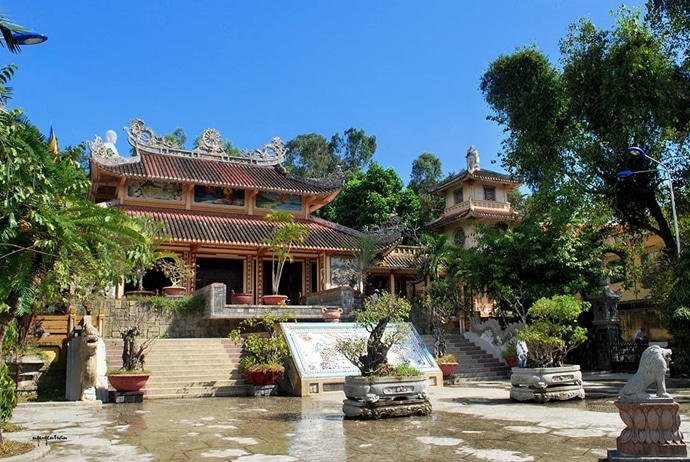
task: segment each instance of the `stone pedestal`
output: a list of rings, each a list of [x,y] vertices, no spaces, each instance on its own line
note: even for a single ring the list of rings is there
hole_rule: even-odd
[[[261,396],[278,396],[278,385],[262,385],[258,386],[252,385],[247,385],[247,395],[256,397]]]
[[[539,368],[522,368],[514,367],[511,371],[511,385],[510,398],[519,401],[528,401],[533,400],[540,403],[544,403],[553,400],[585,399],[585,392],[582,386],[582,375],[579,365],[569,365],[561,367]]]
[[[372,377],[350,376],[346,377],[343,388],[346,398],[343,403],[343,411],[347,418],[356,418],[366,420],[378,419],[384,417],[399,417],[413,415],[431,415],[432,408],[428,394],[428,379],[423,375],[421,376],[397,377],[392,376],[386,377]]]
[[[617,452],[609,451],[609,460],[626,460],[631,457],[635,460],[679,460],[687,460],[687,450],[680,427],[679,405],[670,398],[654,398],[638,403],[622,403],[618,400],[614,403],[619,410],[620,417],[627,426],[617,439]]]

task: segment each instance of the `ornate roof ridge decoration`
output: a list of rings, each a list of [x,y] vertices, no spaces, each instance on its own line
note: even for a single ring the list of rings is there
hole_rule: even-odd
[[[128,141],[136,150],[141,149],[149,152],[220,161],[229,163],[263,165],[270,166],[281,164],[285,159],[283,142],[279,137],[275,137],[261,148],[257,148],[250,152],[244,150],[237,156],[228,155],[225,151],[225,143],[221,135],[217,130],[210,128],[205,130],[199,138],[197,147],[192,150],[185,149],[175,142],[166,141],[164,137],[155,134],[152,129],[146,127],[143,119],[135,119],[130,122],[130,126],[123,129],[128,133]]]
[[[104,142],[103,141],[100,136],[96,135],[93,142],[87,142],[90,152],[91,157],[104,165],[119,165],[131,163],[136,163],[141,160],[138,156],[126,157],[121,157],[112,143]]]
[[[404,227],[402,220],[403,219],[393,212],[390,216],[387,222],[381,225],[367,226],[363,227],[363,233],[372,235],[380,244],[390,244],[402,238],[402,234]]]
[[[280,164],[275,167],[277,171],[289,179],[301,182],[309,185],[326,189],[339,189],[344,185],[345,175],[340,165],[336,166],[335,171],[330,173],[325,177],[321,178],[308,178],[297,176],[287,172],[287,170]]]
[[[315,216],[309,216],[308,220],[312,221],[337,230],[351,235],[359,238],[363,237],[365,233],[359,231],[331,221]]]

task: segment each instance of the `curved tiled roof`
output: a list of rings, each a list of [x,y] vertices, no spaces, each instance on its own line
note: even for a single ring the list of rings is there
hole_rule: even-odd
[[[521,181],[510,176],[489,170],[478,169],[471,172],[465,170],[429,188],[427,192],[432,193],[440,192],[444,190],[456,183],[469,180],[474,180],[495,183],[519,186],[521,185]]]
[[[167,154],[159,154],[140,151],[139,161],[135,161],[110,165],[96,162],[97,168],[114,175],[131,178],[155,181],[201,184],[205,185],[238,188],[256,188],[269,191],[275,191],[298,194],[324,194],[339,190],[342,186],[342,181],[320,182],[288,175],[282,167],[264,166],[223,162],[217,160]]]
[[[461,219],[469,217],[484,218],[489,218],[505,220],[509,220],[515,218],[514,213],[498,213],[489,209],[485,211],[481,209],[476,208],[474,209],[466,209],[440,218],[434,221],[425,224],[425,228],[432,229],[436,229],[455,222]]]
[[[172,237],[172,242],[208,244],[237,247],[256,248],[265,246],[264,240],[271,237],[272,225],[259,216],[236,215],[172,209],[135,207],[127,207],[127,213],[133,216],[149,216],[158,221],[164,223],[166,232]],[[297,250],[301,249],[350,252],[359,247],[359,238],[354,233],[348,233],[343,227],[337,228],[331,227],[324,223],[307,220],[296,220],[297,223],[309,229],[309,235],[303,245],[293,247]]]

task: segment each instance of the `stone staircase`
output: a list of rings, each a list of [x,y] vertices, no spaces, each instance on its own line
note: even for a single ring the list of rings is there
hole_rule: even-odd
[[[455,355],[459,363],[452,375],[453,382],[468,381],[489,381],[504,380],[508,378],[510,373],[510,368],[501,360],[495,358],[459,334],[451,334],[445,338],[447,353]],[[433,353],[435,336],[431,335],[423,335],[422,337],[429,351]]]
[[[151,371],[151,376],[143,390],[147,399],[209,397],[246,396],[248,382],[237,368],[242,348],[228,339],[218,338],[184,338],[180,339],[158,339],[152,345],[145,358],[145,368]],[[109,368],[121,367],[122,339],[105,339]]]

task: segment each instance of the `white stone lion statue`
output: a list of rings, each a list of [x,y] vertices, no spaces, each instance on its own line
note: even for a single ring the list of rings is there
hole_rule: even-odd
[[[646,392],[647,388],[654,384],[656,385],[656,397],[668,398],[672,397],[666,392],[665,376],[669,368],[672,352],[670,349],[663,348],[657,345],[652,345],[646,349],[642,353],[638,370],[628,381],[619,392],[619,398],[620,402],[641,402],[651,399],[652,395]]]

